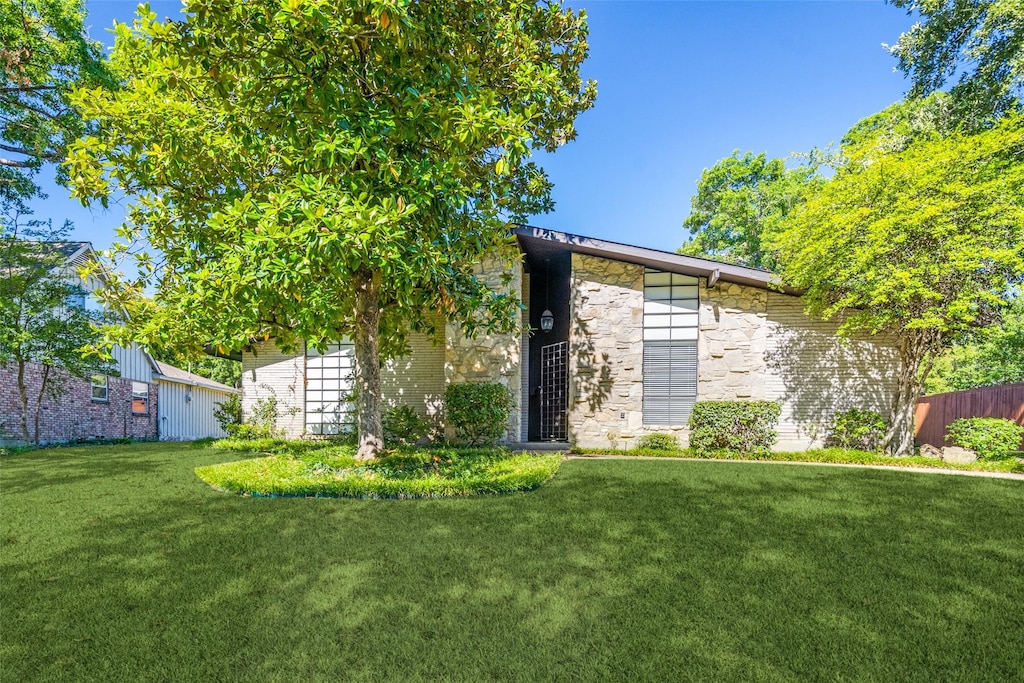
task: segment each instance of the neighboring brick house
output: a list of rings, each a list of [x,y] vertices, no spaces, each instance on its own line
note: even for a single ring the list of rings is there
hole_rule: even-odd
[[[114,347],[111,351],[117,371],[115,376],[98,375],[88,379],[71,377],[59,370],[51,369],[51,375],[56,381],[50,394],[44,398],[40,412],[39,441],[44,444],[101,439],[144,439],[183,440],[225,436],[213,414],[214,406],[239,390],[224,385],[157,361],[137,344],[126,347]],[[0,365],[0,443],[18,443],[22,440],[20,399],[18,393],[17,364]],[[53,275],[72,281],[86,292],[94,291],[101,284],[98,280],[82,281],[76,270],[95,254],[88,242],[60,242],[51,245],[67,259],[65,265]],[[38,393],[44,366],[29,363],[26,367],[26,384],[32,407]],[[88,295],[76,304],[97,310],[101,305],[92,295]],[[29,431],[34,435],[34,419],[30,414]]]
[[[807,318],[800,297],[770,287],[772,275],[766,271],[531,227],[516,229],[522,259],[509,285],[526,305],[519,321],[523,334],[463,337],[457,324],[440,325],[437,339],[413,334],[409,357],[390,362],[383,368],[385,403],[409,405],[438,420],[444,386],[454,382],[497,380],[510,388],[517,403],[505,440],[510,443],[549,441],[573,443],[585,447],[630,446],[645,432],[674,432],[686,442],[689,413],[696,400],[775,400],[782,404],[778,448],[803,449],[820,443],[829,420],[838,411],[857,406],[885,413],[895,381],[896,352],[885,338],[862,336],[842,340],[837,336],[838,322]],[[351,388],[352,345],[342,342],[322,354],[285,355],[267,341],[243,352],[243,410],[248,414],[258,399],[274,394],[281,408],[278,425],[292,437],[333,432],[347,419],[344,395]],[[503,272],[490,262],[480,265],[481,274],[496,286]]]

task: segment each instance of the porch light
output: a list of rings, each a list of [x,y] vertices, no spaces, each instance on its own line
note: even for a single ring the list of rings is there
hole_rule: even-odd
[[[545,309],[541,316],[540,321],[541,331],[548,332],[553,329],[554,318],[552,313],[549,309]]]

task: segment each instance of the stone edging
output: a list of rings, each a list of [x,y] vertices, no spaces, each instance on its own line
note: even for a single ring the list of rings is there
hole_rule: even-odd
[[[606,459],[614,460],[682,461],[687,462],[745,463],[756,464],[787,465],[805,465],[827,467],[852,468],[894,471],[904,471],[917,473],[958,475],[1024,481],[1024,474],[1008,472],[1000,472],[935,468],[912,466],[882,465],[866,465],[851,463],[825,463],[809,461],[788,461],[700,458],[614,455],[572,455],[566,454],[566,460]]]

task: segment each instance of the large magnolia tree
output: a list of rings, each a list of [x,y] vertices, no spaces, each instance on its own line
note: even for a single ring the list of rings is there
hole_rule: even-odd
[[[844,144],[845,164],[827,184],[768,238],[779,254],[781,278],[789,285],[805,290],[804,298],[813,313],[829,318],[843,314],[841,332],[864,331],[889,334],[898,345],[899,369],[884,442],[893,454],[907,454],[913,450],[913,408],[935,357],[951,339],[995,319],[1011,295],[1013,284],[1024,278],[1024,115],[1008,114],[995,126],[973,134],[956,130],[944,134],[921,126],[892,125],[918,109],[901,105],[857,125]]]
[[[585,16],[549,2],[473,0],[359,2],[331,0],[187,0],[182,21],[161,21],[144,7],[132,26],[118,25],[112,63],[125,84],[121,91],[83,90],[75,100],[86,118],[99,122],[99,132],[80,141],[67,162],[76,195],[88,202],[124,193],[131,204],[113,260],[134,251],[142,276],[116,282],[107,297],[135,314],[128,335],[154,347],[189,340],[236,349],[256,339],[272,339],[285,350],[349,337],[355,345],[359,457],[372,458],[382,449],[380,358],[403,347],[404,334],[441,314],[460,321],[470,333],[481,327],[511,329],[519,304],[516,296],[493,291],[473,275],[473,265],[486,253],[512,253],[507,222],[551,209],[550,182],[529,156],[538,147],[551,151],[575,137],[574,119],[594,102],[596,87],[578,74],[587,51]],[[147,285],[155,285],[155,302],[141,305],[139,295]]]

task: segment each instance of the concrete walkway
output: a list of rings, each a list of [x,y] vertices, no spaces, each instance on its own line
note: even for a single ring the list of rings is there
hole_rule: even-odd
[[[850,468],[912,472],[930,474],[941,474],[1016,480],[1024,482],[1024,474],[1007,472],[998,472],[967,470],[944,469],[915,466],[864,465],[860,464],[787,461],[699,458],[639,456],[623,455],[597,455],[575,454],[566,455],[566,459],[575,459],[656,460],[695,462],[742,463],[755,464],[786,465]]]

